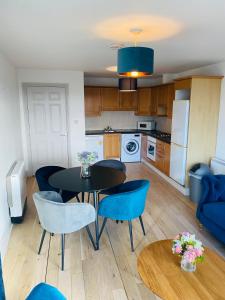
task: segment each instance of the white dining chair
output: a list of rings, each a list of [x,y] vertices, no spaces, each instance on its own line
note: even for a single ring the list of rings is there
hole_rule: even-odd
[[[96,217],[96,212],[93,206],[87,203],[64,203],[59,201],[59,194],[55,192],[52,192],[48,194],[43,194],[46,192],[38,192],[33,194],[33,197],[39,218],[43,231],[39,248],[38,254],[40,254],[46,232],[56,234],[60,234],[61,238],[62,260],[61,269],[64,270],[64,257],[65,239],[65,235],[70,233],[75,232],[85,227],[87,231],[89,237],[95,250],[96,250],[96,246],[89,228],[89,224],[95,221]],[[54,195],[51,193],[55,193],[55,196],[58,201],[56,203],[54,200]]]

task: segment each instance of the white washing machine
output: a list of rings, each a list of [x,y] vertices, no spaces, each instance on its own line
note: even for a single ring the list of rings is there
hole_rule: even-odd
[[[140,162],[141,158],[141,134],[137,133],[133,133],[131,134],[122,134],[121,147],[121,161],[124,162]]]

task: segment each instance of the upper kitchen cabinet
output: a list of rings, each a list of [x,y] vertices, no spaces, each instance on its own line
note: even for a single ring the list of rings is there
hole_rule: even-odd
[[[126,111],[136,111],[137,107],[137,92],[119,92],[119,99],[120,101],[119,106],[119,110]]]
[[[116,111],[120,110],[120,99],[118,89],[117,87],[101,87],[101,93],[102,107],[102,111]]]
[[[150,116],[152,115],[151,106],[151,88],[138,88],[138,92],[137,97],[138,101],[137,106],[137,110],[135,113],[136,115],[143,116]]]
[[[171,119],[172,119],[173,103],[173,102],[175,98],[175,92],[174,83],[172,83],[167,86],[167,117]]]
[[[151,90],[151,115],[153,116],[157,116],[157,105],[158,101],[159,89],[157,85],[156,87],[152,87]]]
[[[172,118],[172,111],[173,101],[175,97],[174,88],[174,83],[169,83],[171,84],[165,84],[153,87],[152,86],[151,101],[152,111],[152,115],[162,116],[166,116],[170,118]]]
[[[98,87],[85,87],[84,89],[84,93],[85,111],[85,115],[90,117],[99,116],[101,113],[101,97],[100,88]]]

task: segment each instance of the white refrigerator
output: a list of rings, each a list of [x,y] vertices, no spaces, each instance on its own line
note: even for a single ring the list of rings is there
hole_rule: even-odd
[[[188,138],[189,116],[189,112],[190,100],[174,100],[173,105],[172,129],[171,132],[171,144],[170,167],[170,177],[180,184],[185,186],[186,166],[187,148]]]

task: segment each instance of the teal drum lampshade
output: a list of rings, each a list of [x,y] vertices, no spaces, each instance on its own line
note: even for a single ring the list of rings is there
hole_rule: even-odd
[[[118,50],[118,54],[117,69],[118,74],[122,76],[135,77],[139,77],[148,76],[153,74],[154,62],[154,51],[152,48],[142,47],[126,47]]]

